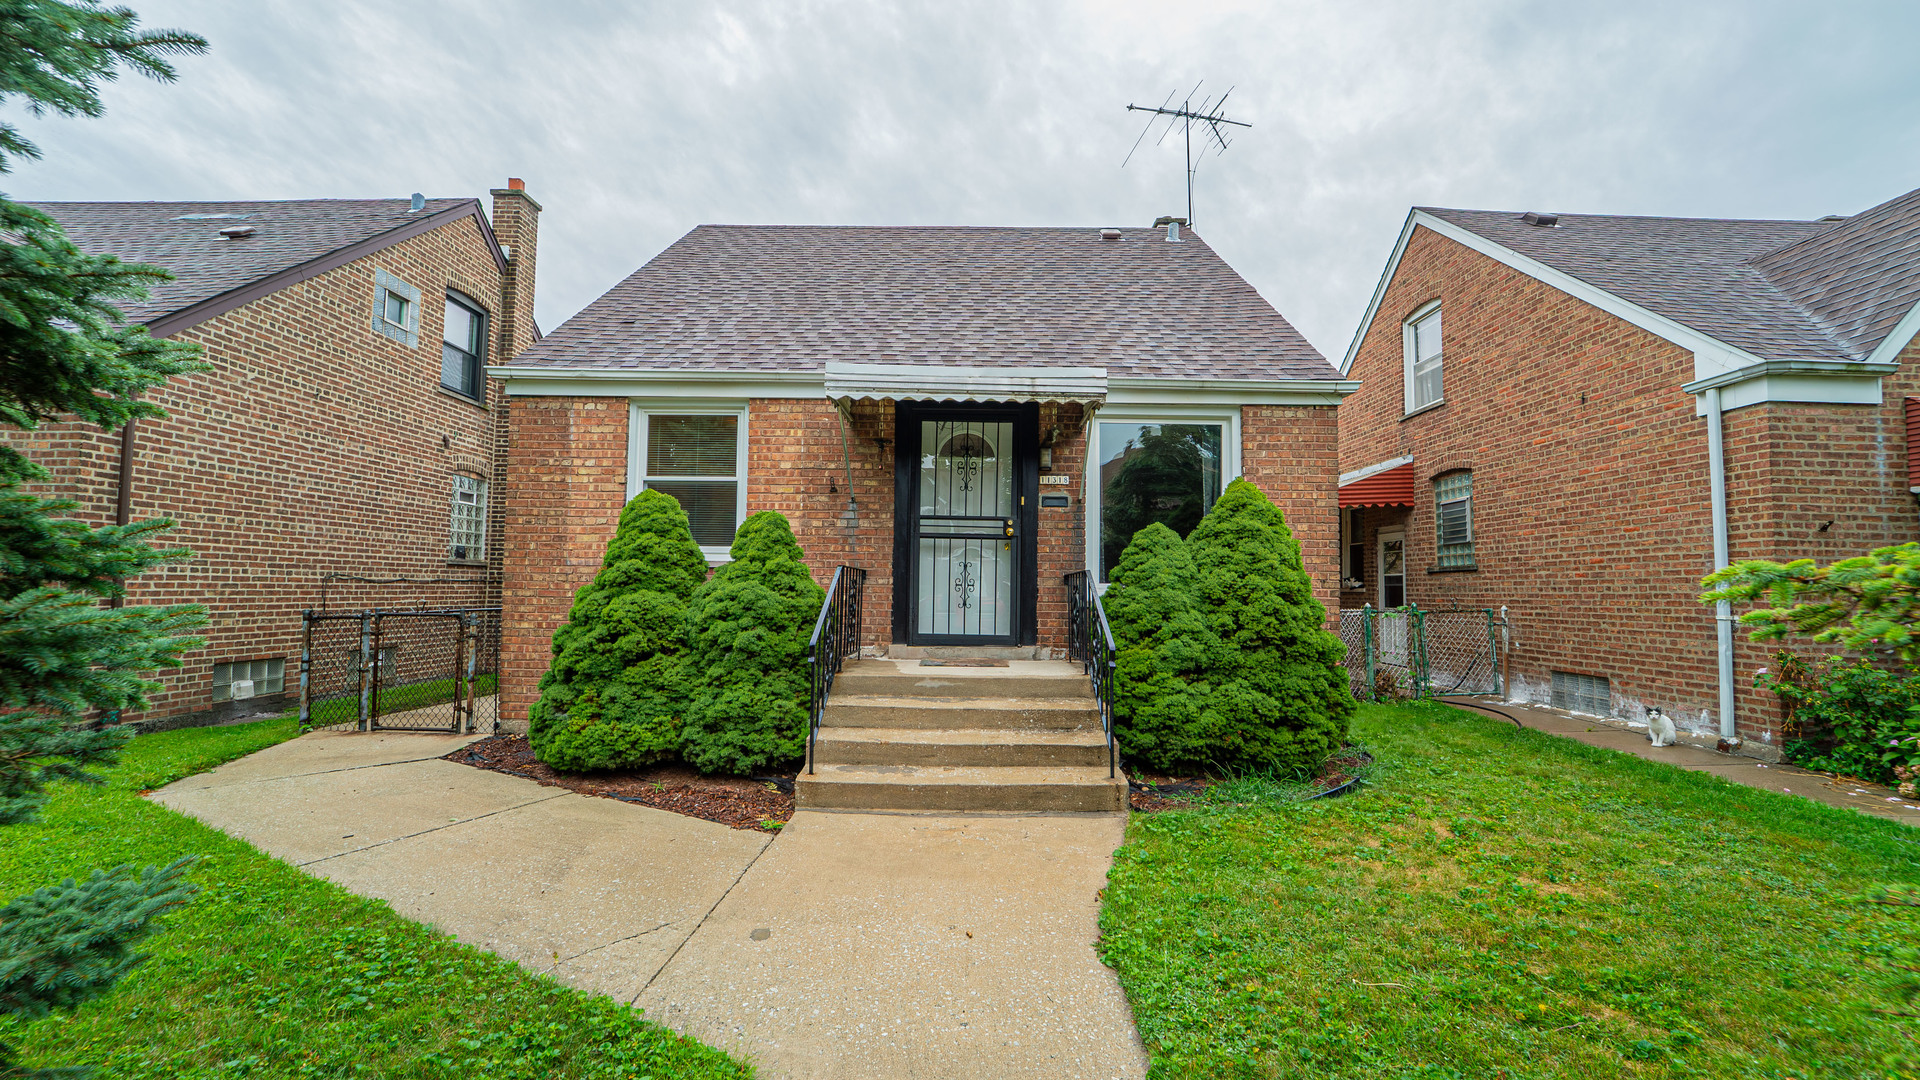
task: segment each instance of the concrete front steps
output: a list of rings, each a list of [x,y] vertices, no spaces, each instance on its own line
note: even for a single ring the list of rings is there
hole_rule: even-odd
[[[892,658],[850,662],[836,678],[816,743],[812,773],[803,771],[796,781],[796,804],[803,809],[955,811],[1119,811],[1128,807],[1125,778],[1109,778],[1108,748],[1090,685],[1078,663],[1009,659],[1004,667],[923,666],[918,658]]]

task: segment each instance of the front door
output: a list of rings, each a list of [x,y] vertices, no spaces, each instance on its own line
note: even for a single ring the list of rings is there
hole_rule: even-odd
[[[904,613],[904,641],[915,644],[1015,645],[1026,642],[1031,609],[1033,540],[1030,473],[1037,473],[1032,426],[1020,408],[977,406],[903,407],[899,417],[907,495],[897,522],[896,560],[905,562],[907,603]]]

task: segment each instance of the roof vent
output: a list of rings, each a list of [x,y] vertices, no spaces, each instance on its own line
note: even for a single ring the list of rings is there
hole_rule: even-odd
[[[1831,214],[1819,218],[1818,221],[1824,223],[1828,223],[1845,221],[1850,219],[1850,215],[1845,215]]]
[[[1530,225],[1538,227],[1556,227],[1558,222],[1558,214],[1529,211],[1521,215],[1521,220]]]
[[[252,236],[256,231],[256,227],[251,225],[242,225],[238,226],[230,226],[219,230],[219,234],[228,240],[237,240]]]
[[[1104,228],[1099,232],[1103,241],[1118,241],[1121,237],[1121,230],[1114,228]]]
[[[411,195],[411,201],[410,212],[417,212],[425,209],[426,200],[422,193],[416,192]]]

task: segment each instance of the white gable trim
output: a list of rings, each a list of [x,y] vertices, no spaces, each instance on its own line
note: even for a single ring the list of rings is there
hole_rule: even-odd
[[[1899,355],[1920,331],[1920,303],[1916,305],[1898,322],[1867,359],[1869,363],[1897,363]]]
[[[1349,373],[1366,334],[1371,329],[1389,283],[1393,280],[1415,227],[1421,226],[1477,252],[1696,354],[1696,378],[1706,377],[1749,364],[1761,363],[1761,358],[1629,301],[1472,232],[1415,208],[1410,213],[1340,368],[1342,375]]]

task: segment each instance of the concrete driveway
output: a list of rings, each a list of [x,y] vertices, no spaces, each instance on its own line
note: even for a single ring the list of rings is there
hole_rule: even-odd
[[[1021,1077],[1141,1078],[1148,1065],[1116,978],[1096,958],[1098,894],[1125,827],[1125,814],[945,816],[801,812],[777,838],[439,760],[475,736],[326,732],[303,736],[154,792],[152,798],[397,911],[576,987],[637,1003],[655,1019],[754,1062],[768,1078]]]

